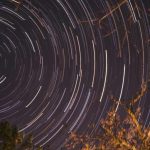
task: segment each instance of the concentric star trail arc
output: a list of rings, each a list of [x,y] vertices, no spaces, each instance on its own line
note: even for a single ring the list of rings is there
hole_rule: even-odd
[[[0,5],[0,101],[0,119],[8,120],[18,125],[20,132],[28,133],[32,133],[35,146],[41,145],[46,149],[58,150],[64,147],[70,133],[75,132],[89,133],[91,135],[95,135],[99,129],[99,120],[104,117],[112,104],[111,96],[117,97],[120,101],[130,99],[140,89],[143,82],[148,82],[150,77],[149,61],[150,57],[149,48],[150,31],[149,18],[147,7],[143,0],[109,0],[105,1],[101,0],[37,0],[23,0],[20,4],[19,0],[1,0]],[[142,115],[144,119],[145,126],[150,126],[150,112],[149,93],[147,92],[145,96],[140,99],[138,106],[142,106]],[[116,112],[120,111],[119,102],[116,108]],[[92,129],[88,126],[92,124],[96,125]]]

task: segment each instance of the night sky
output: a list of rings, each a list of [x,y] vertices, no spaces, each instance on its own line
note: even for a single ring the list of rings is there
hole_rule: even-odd
[[[72,131],[76,132],[87,133],[93,136],[99,129],[99,122],[106,114],[112,104],[111,96],[118,98],[118,100],[128,103],[128,99],[130,99],[140,90],[142,83],[150,80],[150,27],[149,23],[150,15],[149,2],[145,0],[23,0],[19,8],[16,0],[0,0],[0,120],[8,120],[19,127],[19,131],[26,133],[32,132],[34,136],[34,144],[44,146],[50,145],[52,150],[59,150],[64,144],[68,136]],[[140,119],[144,119],[144,126],[150,126],[150,94],[149,91],[139,100],[138,104],[142,109],[142,114]],[[116,112],[120,112],[120,105],[115,106]],[[94,128],[88,128],[94,123]]]

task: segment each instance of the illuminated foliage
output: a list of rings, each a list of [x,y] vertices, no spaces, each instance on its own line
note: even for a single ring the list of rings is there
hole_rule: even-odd
[[[138,120],[141,114],[141,110],[139,107],[134,110],[133,111],[134,106],[142,96],[146,93],[147,89],[147,84],[142,84],[140,92],[132,99],[131,99],[129,104],[119,102],[119,100],[115,99],[114,101],[114,105],[107,114],[107,116],[103,119],[102,119],[100,123],[100,127],[101,131],[98,137],[94,138],[87,135],[80,135],[76,133],[71,133],[70,137],[70,141],[66,144],[67,149],[75,149],[79,147],[80,144],[82,150],[150,150],[150,128],[148,127],[144,127],[143,123]],[[125,115],[124,117],[121,116],[119,112],[118,114],[116,110],[116,105],[118,105],[118,101],[120,106],[120,107]]]

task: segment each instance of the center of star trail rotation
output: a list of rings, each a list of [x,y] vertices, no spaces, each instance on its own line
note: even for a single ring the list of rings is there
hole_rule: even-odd
[[[64,146],[65,140],[72,131],[79,131],[83,133],[95,134],[99,129],[99,124],[100,120],[107,112],[112,103],[109,95],[113,95],[120,100],[131,98],[140,88],[143,81],[146,82],[149,80],[150,67],[149,61],[150,57],[149,50],[149,41],[150,28],[148,18],[147,10],[141,0],[132,1],[128,0],[106,0],[108,1],[99,0],[24,0],[18,5],[19,1],[7,0],[1,0],[0,3],[0,119],[9,120],[19,126],[19,130],[28,133],[32,132],[34,136],[34,144],[44,146],[50,145],[51,149],[59,149]],[[145,123],[149,126],[150,120],[150,115],[148,99],[149,93],[140,100],[138,105],[142,107],[142,112],[145,119]],[[88,128],[90,124],[95,124],[95,128]],[[119,111],[119,103],[115,109]]]

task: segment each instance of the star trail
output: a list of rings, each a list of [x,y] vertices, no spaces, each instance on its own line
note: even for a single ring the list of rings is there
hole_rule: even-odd
[[[40,145],[45,147],[49,145],[51,149],[59,149],[64,146],[67,138],[72,131],[78,131],[85,133],[93,134],[99,130],[99,123],[102,117],[105,115],[112,104],[111,95],[117,97],[119,101],[129,99],[139,90],[143,82],[148,82],[150,78],[150,37],[149,12],[142,0],[109,0],[105,1],[101,0],[23,0],[22,2],[18,0],[1,0],[0,3],[0,120],[9,120],[13,123],[18,125],[20,132],[28,133],[32,132],[34,136],[34,142],[35,146]],[[146,126],[150,126],[150,106],[149,99],[150,95],[148,91],[145,96],[140,99],[137,105],[142,107],[142,115]],[[119,111],[120,105],[116,105],[116,112]],[[90,124],[95,124],[94,128],[88,128]]]

